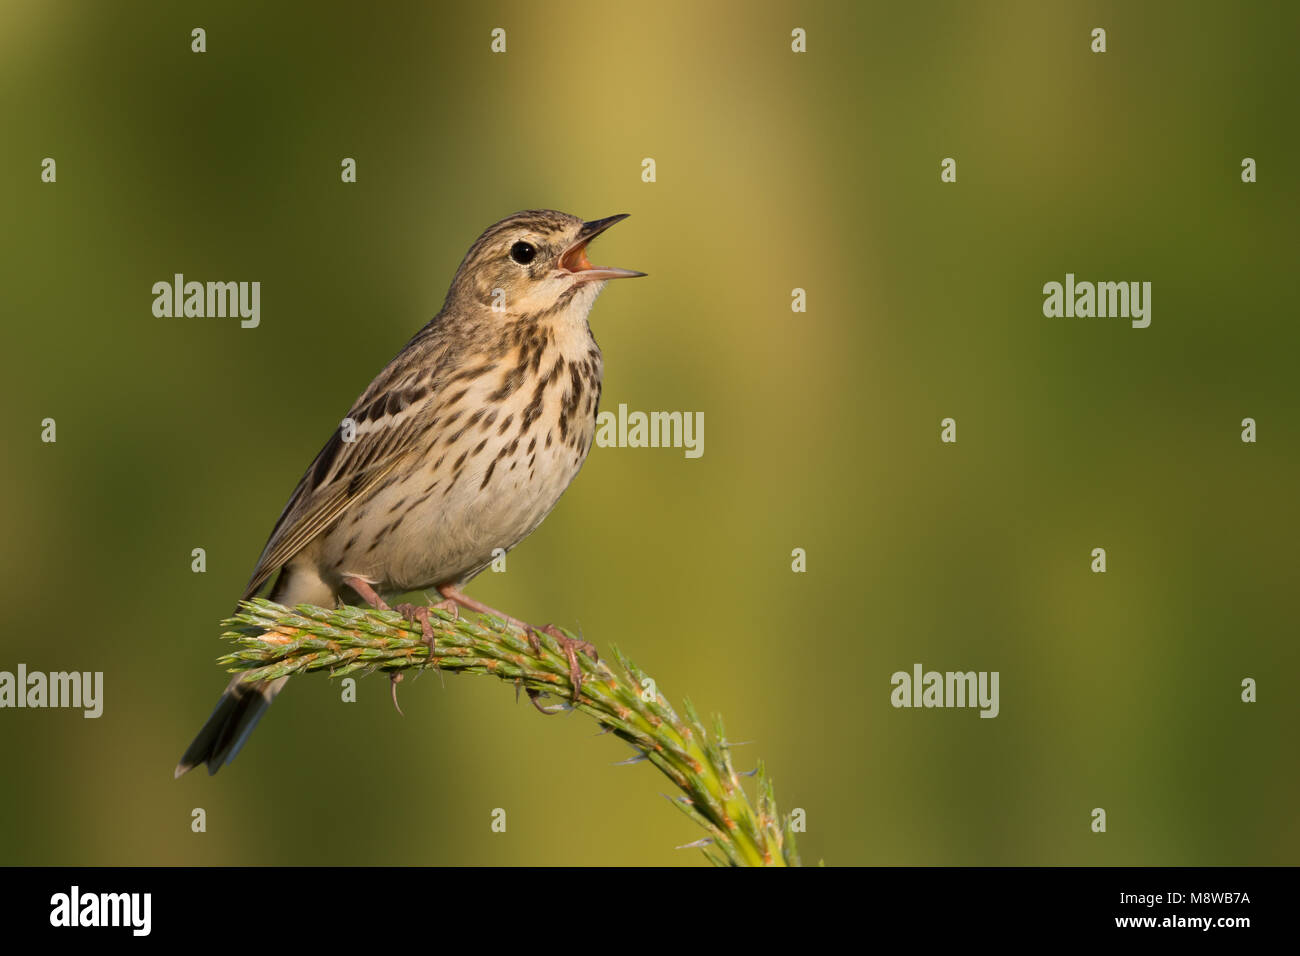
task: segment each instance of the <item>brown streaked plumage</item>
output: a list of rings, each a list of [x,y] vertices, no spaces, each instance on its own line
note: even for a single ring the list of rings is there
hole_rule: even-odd
[[[602,377],[601,357],[586,318],[605,281],[643,273],[592,266],[585,255],[586,244],[625,215],[589,222],[556,211],[534,210],[513,215],[486,229],[462,260],[441,310],[375,378],[347,413],[353,429],[338,428],[307,470],[279,517],[242,597],[252,597],[278,574],[269,596],[278,603],[330,605],[352,594],[384,607],[382,595],[435,587],[451,605],[499,614],[460,593],[460,589],[491,562],[494,549],[509,550],[537,527],[579,471],[592,443]],[[245,685],[234,679],[176,769],[176,777],[204,762],[212,773],[233,759],[286,679]],[[564,644],[577,685],[576,641]],[[427,626],[428,609],[411,609]]]

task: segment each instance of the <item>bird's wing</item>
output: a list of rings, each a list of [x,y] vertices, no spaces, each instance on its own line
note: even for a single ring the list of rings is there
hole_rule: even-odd
[[[300,481],[275,526],[245,590],[243,601],[255,594],[273,574],[347,510],[384,480],[410,452],[420,447],[427,411],[434,402],[435,362],[418,360],[412,349],[413,342],[378,375],[346,416],[353,422],[353,440],[345,442],[342,424],[333,434]]]

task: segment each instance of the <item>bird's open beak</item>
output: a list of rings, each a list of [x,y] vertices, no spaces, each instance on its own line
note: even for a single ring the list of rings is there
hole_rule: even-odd
[[[576,279],[583,281],[596,281],[643,276],[647,273],[632,270],[595,266],[586,257],[586,247],[590,242],[614,224],[628,217],[628,214],[620,214],[609,217],[584,223],[575,242],[560,256],[559,264],[560,270],[573,274]]]

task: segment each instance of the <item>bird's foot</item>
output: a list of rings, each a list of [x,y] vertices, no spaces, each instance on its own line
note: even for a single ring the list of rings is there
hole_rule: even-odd
[[[568,637],[553,625],[549,624],[540,630],[557,641],[569,664],[569,674],[573,690],[573,700],[576,704],[581,696],[582,676],[577,657],[577,653],[582,652],[594,662],[599,662],[599,656],[594,645],[584,640]],[[535,652],[539,657],[541,653],[541,644],[536,629],[528,628],[528,638]]]
[[[445,600],[432,605],[415,605],[407,603],[399,605],[394,609],[410,622],[414,623],[418,622],[421,626],[422,636],[421,642],[428,648],[429,660],[433,662],[434,638],[430,617],[430,612],[435,609],[447,611],[452,615],[452,620],[458,620],[458,607],[453,601]]]

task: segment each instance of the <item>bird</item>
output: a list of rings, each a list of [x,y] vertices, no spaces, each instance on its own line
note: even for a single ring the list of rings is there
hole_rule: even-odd
[[[465,595],[461,589],[504,551],[508,551],[537,528],[578,473],[593,443],[604,365],[587,317],[608,280],[645,276],[645,272],[592,265],[586,254],[590,243],[628,214],[587,221],[556,210],[524,210],[500,220],[478,236],[459,265],[439,313],[417,332],[365,389],[307,469],[277,520],[241,598],[248,601],[274,579],[268,597],[277,604],[335,606],[354,595],[376,608],[389,609],[384,596],[434,588],[443,600],[431,607],[493,614],[526,631],[534,648],[540,650],[534,628]],[[211,775],[235,757],[288,678],[244,683],[237,674],[174,770],[177,778],[203,762]],[[576,652],[596,654],[588,643],[568,638],[548,625],[567,656],[576,700],[581,689]],[[397,609],[422,625],[425,640],[432,645],[428,606],[399,605]]]

